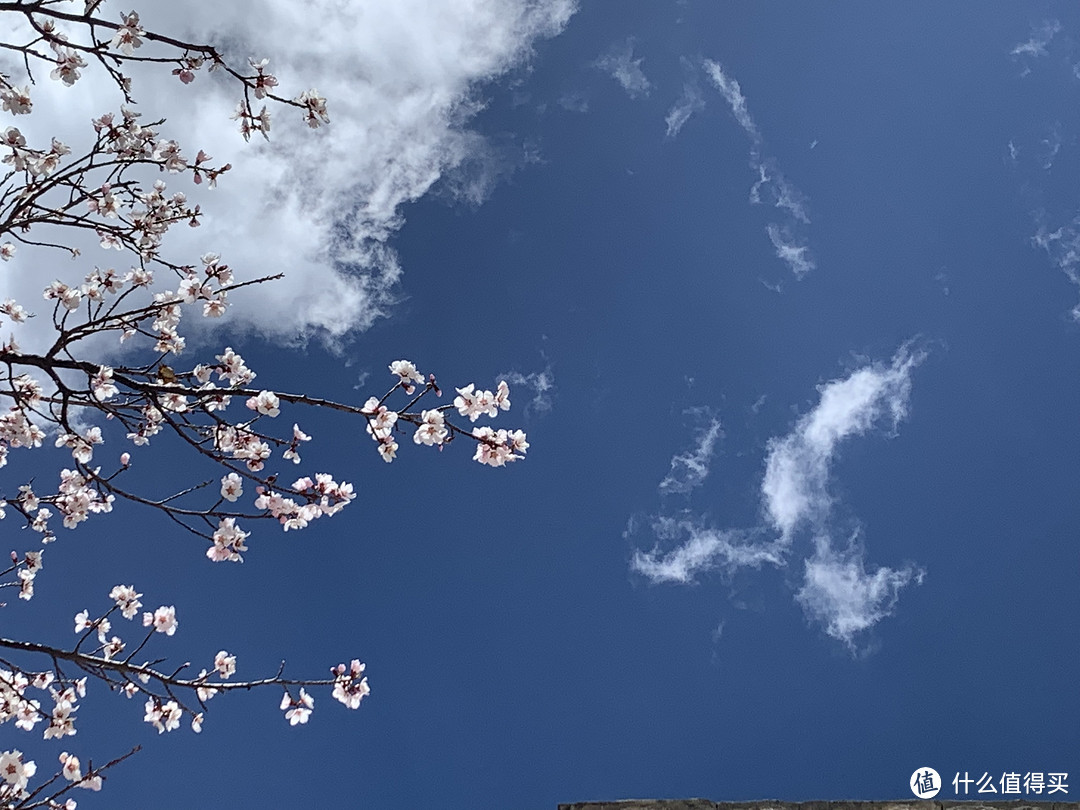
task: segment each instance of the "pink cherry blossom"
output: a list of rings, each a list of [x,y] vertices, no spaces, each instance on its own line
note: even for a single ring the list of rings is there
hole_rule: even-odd
[[[421,416],[422,421],[414,435],[414,442],[418,444],[433,445],[442,444],[447,437],[448,431],[445,426],[445,418],[439,410],[424,410]]]
[[[240,476],[234,472],[230,472],[221,479],[221,496],[225,499],[231,502],[236,502],[243,493],[242,480]]]
[[[283,696],[280,706],[291,726],[307,723],[314,705],[314,700],[302,686],[299,691],[299,697],[295,700],[286,692]]]
[[[246,404],[249,409],[254,410],[263,415],[275,417],[280,413],[279,408],[279,399],[273,392],[264,390],[259,393],[256,397],[252,397],[247,400]]]
[[[161,606],[152,613],[147,612],[143,614],[143,626],[152,626],[155,632],[164,633],[168,636],[172,636],[175,632],[178,625],[175,615],[175,606]]]
[[[236,657],[223,650],[217,653],[214,660],[215,669],[221,678],[226,679],[236,672]]]
[[[142,594],[136,592],[133,586],[117,585],[109,592],[109,598],[114,600],[117,606],[121,609],[121,613],[124,618],[129,620],[134,618],[142,604],[139,599]]]

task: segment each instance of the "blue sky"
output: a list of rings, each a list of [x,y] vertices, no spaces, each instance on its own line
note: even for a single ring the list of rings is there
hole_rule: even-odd
[[[35,601],[5,608],[6,633],[67,643],[74,613],[102,606],[116,582],[134,582],[153,604],[176,604],[181,629],[159,652],[197,662],[225,647],[252,678],[287,660],[289,673],[315,675],[355,655],[366,661],[373,694],[352,714],[319,691],[309,724],[289,729],[269,693],[216,698],[201,733],[155,734],[136,706],[106,693],[85,701],[77,743],[102,760],[140,742],[144,749],[79,806],[227,806],[511,808],[542,810],[561,802],[634,797],[904,798],[915,767],[970,773],[1080,772],[1080,693],[1076,688],[1080,493],[1080,196],[1074,179],[1080,160],[1080,13],[1068,4],[681,3],[589,2],[547,27],[538,24],[490,64],[441,91],[451,138],[438,141],[426,180],[390,194],[383,231],[344,207],[332,225],[395,254],[352,253],[350,271],[376,279],[381,317],[359,306],[328,325],[313,315],[286,335],[250,313],[205,340],[205,354],[231,343],[269,385],[359,403],[388,384],[387,363],[405,356],[449,386],[510,380],[514,408],[500,421],[528,430],[529,458],[500,471],[478,466],[460,443],[439,454],[409,444],[386,466],[356,422],[325,414],[283,413],[313,435],[303,470],[332,470],[360,493],[345,513],[295,536],[259,527],[243,566],[209,565],[199,540],[178,535],[165,519],[127,507],[51,546]],[[363,155],[332,169],[372,195],[384,179]],[[165,444],[149,488],[190,474],[179,449]],[[59,751],[5,725],[3,733],[45,766]],[[290,272],[290,247],[263,244],[262,268]],[[358,3],[379,39],[378,5]],[[317,286],[316,270],[299,266],[292,281]],[[509,1],[484,7],[495,18],[523,6]]]

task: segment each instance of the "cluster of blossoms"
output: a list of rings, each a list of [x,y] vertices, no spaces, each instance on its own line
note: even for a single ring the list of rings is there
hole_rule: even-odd
[[[83,434],[66,433],[59,435],[55,442],[56,447],[65,447],[71,450],[73,459],[81,464],[88,464],[93,456],[93,447],[103,443],[101,428],[95,426],[90,428]]]
[[[8,147],[11,151],[2,158],[2,162],[11,166],[15,171],[26,172],[33,178],[46,177],[56,171],[60,164],[60,158],[71,153],[70,147],[52,137],[50,149],[44,150],[27,147],[25,137],[17,127],[8,127],[4,131],[0,146]]]
[[[141,114],[123,105],[119,115],[109,112],[91,121],[98,138],[100,151],[126,162],[156,164],[160,170],[175,173],[191,170],[195,184],[201,183],[205,174],[211,188],[215,187],[219,176],[231,168],[229,164],[216,168],[203,165],[212,158],[200,149],[193,164],[182,156],[179,144],[173,140],[160,140],[158,132],[150,126],[143,126],[137,121]],[[132,208],[137,201],[146,208],[136,215],[148,221],[146,230],[156,230],[158,235],[162,234],[161,225],[184,220],[196,227],[199,209],[185,209],[186,199],[182,194],[166,199],[162,193],[164,186],[144,195],[127,194],[124,199]],[[87,201],[89,211],[107,219],[119,219],[122,202],[110,183],[102,184],[101,192]],[[147,241],[148,248],[152,243],[161,244],[159,239]],[[105,247],[115,246],[110,242]]]
[[[144,721],[152,725],[158,730],[159,734],[177,729],[183,716],[183,710],[175,700],[163,700],[155,696],[148,699],[145,704],[145,710]],[[197,732],[201,731],[201,717],[196,725],[193,720],[193,729]]]
[[[90,514],[108,513],[112,511],[115,496],[110,494],[103,496],[98,490],[91,487],[87,479],[81,474],[75,471],[65,469],[60,472],[61,480],[56,498],[53,502],[63,517],[63,524],[65,528],[71,529],[87,519]]]
[[[30,797],[27,788],[29,778],[33,777],[36,772],[36,766],[34,762],[25,760],[21,751],[16,750],[0,752],[0,800],[12,807],[14,802]]]
[[[16,115],[30,114],[32,108],[29,86],[16,87],[5,79],[0,80],[0,101],[3,111]]]
[[[29,732],[44,715],[39,701],[27,699],[24,692],[29,688],[51,691],[55,703],[50,724],[45,733],[45,738],[69,736],[75,733],[71,713],[75,708],[76,696],[85,696],[85,678],[74,682],[64,690],[58,691],[50,685],[55,681],[52,673],[36,673],[29,677],[23,673],[0,670],[0,723],[16,717],[16,726]],[[0,751],[0,806],[9,807],[29,797],[28,780],[36,775],[37,767],[33,761],[27,761],[19,750]],[[102,776],[92,768],[84,775],[79,757],[65,751],[59,755],[60,773],[65,780],[80,788],[98,792],[102,786]],[[77,803],[71,798],[60,804],[50,800],[44,806],[66,810],[75,810]]]
[[[76,734],[73,714],[78,708],[76,701],[86,695],[86,678],[71,682],[61,690],[54,687],[54,673],[46,672],[28,674],[18,671],[0,670],[0,724],[14,719],[16,727],[26,731],[32,731],[38,722],[48,718],[49,722],[44,731],[44,739],[61,738]],[[44,710],[39,700],[28,698],[25,693],[31,688],[49,692],[54,705],[50,713]]]
[[[81,76],[80,70],[88,65],[79,53],[66,45],[67,35],[56,31],[51,20],[47,20],[42,27],[49,46],[54,51],[56,67],[52,70],[50,75],[53,80],[58,80],[69,86],[73,85]]]
[[[8,448],[37,448],[42,446],[46,433],[27,415],[41,402],[42,392],[40,384],[30,376],[23,374],[12,379],[9,393],[14,402],[10,410],[0,416],[0,468],[7,464]]]
[[[464,388],[457,389],[458,395],[454,401],[454,406],[462,416],[467,416],[473,423],[482,415],[493,417],[498,415],[499,410],[506,410],[510,409],[509,390],[506,381],[500,381],[494,393],[488,390],[476,391],[474,384],[470,384]]]
[[[279,708],[285,712],[285,717],[291,726],[307,723],[314,705],[314,698],[301,686],[298,697],[294,698],[286,691],[283,695]]]
[[[60,471],[60,483],[56,494],[49,497],[48,501],[63,515],[64,528],[73,529],[91,515],[111,512],[115,498],[112,494],[103,495],[79,472],[66,469]],[[19,493],[14,504],[28,520],[31,529],[42,534],[42,543],[50,543],[55,537],[49,526],[49,521],[54,514],[33,491],[30,484],[19,486]],[[20,597],[28,600],[33,596],[33,577],[41,567],[40,552],[27,552],[25,566],[18,575],[22,582]],[[10,505],[5,501],[0,501],[0,520],[6,515],[5,507]],[[76,443],[73,453],[81,453],[85,445]],[[58,447],[69,443],[58,440]]]
[[[370,693],[366,676],[363,676],[366,666],[357,659],[353,659],[347,669],[344,664],[340,664],[331,671],[335,678],[332,696],[352,710],[358,708],[362,699]]]
[[[125,56],[132,56],[135,49],[140,47],[142,43],[141,37],[145,36],[145,30],[141,27],[138,13],[133,11],[123,16],[123,25],[119,28],[109,44],[112,49],[120,50]]]
[[[323,516],[334,516],[356,497],[352,484],[336,482],[330,474],[317,473],[314,480],[309,477],[299,478],[291,484],[291,491],[304,499],[306,503],[300,504],[293,500],[262,486],[256,488],[257,496],[255,503],[256,508],[265,510],[282,524],[284,530],[305,528],[309,522]]]
[[[238,102],[235,112],[229,117],[239,121],[239,129],[245,140],[250,140],[252,133],[257,132],[263,135],[264,139],[269,139],[270,123],[270,115],[265,104],[258,114],[253,113],[249,102],[245,99]]]
[[[520,430],[510,431],[483,426],[472,429],[472,436],[478,440],[477,448],[473,458],[480,463],[495,467],[500,467],[515,460],[523,458],[529,446],[524,432]],[[467,416],[474,423],[482,414],[491,417],[497,416],[499,410],[506,410],[510,409],[509,390],[505,381],[500,381],[495,392],[487,390],[477,391],[472,384],[458,390],[458,395],[454,401],[454,405],[462,416]]]
[[[39,700],[30,699],[25,696],[26,690],[31,687],[42,691],[46,690],[53,681],[53,673],[35,673],[29,676],[25,673],[0,669],[0,725],[14,719],[16,727],[31,732],[34,727],[45,716]]]
[[[364,673],[366,666],[357,659],[353,659],[348,667],[342,663],[330,669],[334,677],[332,697],[353,711],[359,707],[362,699],[370,693],[370,688]],[[286,689],[280,703],[280,709],[285,712],[285,717],[291,725],[306,724],[314,707],[314,699],[302,686],[295,698]]]
[[[198,227],[200,212],[199,206],[192,208],[188,206],[186,196],[182,191],[166,196],[167,184],[162,180],[156,180],[151,191],[139,193],[136,197],[143,207],[132,209],[130,230],[123,235],[132,240],[141,256],[148,257],[156,255],[164,237],[171,226],[179,222],[185,222],[192,227]],[[168,141],[166,150],[160,144],[155,147],[152,158],[161,163],[163,168],[175,173],[187,168],[186,163],[180,156],[175,142]],[[114,231],[102,229],[99,233],[101,247],[121,249],[120,241]]]
[[[11,557],[18,581],[19,587],[19,598],[28,601],[34,596],[34,581],[38,572],[43,568],[42,551],[26,551],[22,561],[13,550]],[[0,502],[0,520],[4,517],[4,510],[5,502]]]
[[[262,470],[266,459],[271,455],[271,448],[259,435],[242,426],[236,427],[229,425],[219,425],[214,432],[214,448],[221,453],[228,453],[232,459],[244,461],[248,469],[253,472],[258,472]]]
[[[65,779],[76,784],[78,787],[95,791],[100,791],[102,786],[102,777],[96,774],[91,776],[83,776],[81,769],[81,763],[78,757],[63,751],[58,757],[61,764],[61,771]]]
[[[238,121],[239,131],[245,140],[250,140],[251,135],[257,132],[268,140],[270,129],[270,114],[265,104],[256,114],[246,96],[239,101],[231,118]],[[274,94],[273,90],[279,83],[277,78],[265,70],[270,60],[249,58],[249,64],[255,71],[255,75],[242,78],[246,87],[250,87],[255,98],[260,100],[269,98],[280,101],[284,100]],[[321,96],[314,87],[302,93],[290,103],[303,109],[305,123],[313,129],[330,122],[326,109],[326,99]],[[178,74],[184,81],[184,72]]]
[[[242,531],[236,524],[235,518],[228,517],[221,519],[217,528],[212,536],[213,544],[207,549],[206,554],[211,561],[218,562],[224,561],[239,562],[244,561],[240,553],[249,549],[244,543],[251,533]]]
[[[494,430],[489,427],[473,428],[472,435],[479,440],[474,457],[475,461],[495,467],[500,467],[511,461],[523,458],[529,446],[524,432],[520,430],[510,432],[504,429]]]
[[[452,407],[457,409],[458,413],[474,422],[482,415],[493,417],[510,408],[509,387],[505,381],[500,381],[495,392],[488,390],[477,391],[474,383],[457,390],[458,394],[452,405],[421,411],[420,416],[390,409],[384,404],[390,393],[380,399],[372,397],[367,400],[361,410],[367,419],[367,432],[378,444],[378,450],[385,461],[390,462],[395,458],[398,446],[393,434],[399,421],[406,420],[418,426],[412,440],[417,444],[441,446],[452,438],[452,430],[458,430],[447,424],[443,411]],[[479,443],[473,459],[492,466],[504,466],[507,462],[523,458],[528,446],[525,433],[519,430],[511,432],[483,427],[473,429],[471,436]],[[411,361],[399,360],[392,363],[388,370],[399,379],[394,389],[400,387],[409,395],[414,393],[416,384],[424,384],[424,379]],[[413,403],[429,391],[442,395],[431,374],[424,389]]]

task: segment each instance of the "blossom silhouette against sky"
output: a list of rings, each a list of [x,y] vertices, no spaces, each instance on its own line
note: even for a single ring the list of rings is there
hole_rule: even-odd
[[[269,391],[246,402],[252,411],[294,424],[306,469],[330,470],[354,486],[348,511],[298,532],[224,526],[211,551],[158,516],[125,503],[50,545],[33,602],[9,599],[3,620],[21,636],[69,644],[73,615],[85,623],[110,597],[160,631],[168,656],[239,676],[317,669],[357,653],[336,692],[219,696],[192,735],[175,708],[102,693],[80,701],[78,735],[54,742],[4,725],[12,780],[60,770],[73,775],[142,743],[79,807],[234,805],[553,809],[558,802],[639,796],[745,798],[906,797],[910,772],[1068,772],[1080,784],[1080,694],[1076,687],[1080,502],[1080,111],[1080,11],[1065,2],[990,8],[919,1],[903,4],[394,0],[267,2],[253,25],[250,4],[152,2],[137,8],[143,26],[216,39],[288,85],[319,88],[330,124],[313,137],[301,121],[274,120],[271,141],[241,139],[229,87],[166,73],[142,86],[143,116],[234,168],[205,196],[204,226],[178,235],[170,250],[227,262],[239,278],[282,272],[284,280],[234,293],[229,312],[187,335],[186,357],[243,357]],[[475,385],[442,393],[466,419],[498,414],[511,399],[523,434],[506,433],[503,447],[449,442],[441,412],[430,410],[400,448],[377,399],[395,379],[423,384],[428,370]],[[26,125],[27,139],[77,141],[113,102],[91,67],[68,60],[33,92],[65,104],[65,116]],[[163,491],[187,473],[185,448],[164,441],[131,456],[146,487]],[[67,264],[26,268],[15,253],[0,269],[0,299],[33,300]],[[374,428],[333,413],[299,412],[268,389],[370,405]],[[220,481],[222,499],[251,500],[238,477]],[[11,457],[4,473],[26,474],[35,460]],[[131,448],[95,444],[93,458]]]

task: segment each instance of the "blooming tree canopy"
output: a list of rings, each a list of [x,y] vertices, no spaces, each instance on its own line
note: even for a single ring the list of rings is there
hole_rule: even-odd
[[[0,44],[8,58],[0,64],[0,114],[10,118],[0,137],[0,261],[0,272],[41,273],[28,258],[46,252],[68,254],[78,269],[73,278],[41,278],[42,299],[0,302],[0,394],[0,515],[39,545],[11,555],[0,585],[28,601],[43,567],[44,546],[122,507],[157,509],[183,531],[201,537],[212,562],[242,562],[254,521],[273,521],[286,533],[340,513],[355,497],[353,486],[324,471],[285,477],[283,464],[302,465],[301,447],[312,438],[300,426],[305,407],[336,411],[362,425],[383,461],[395,461],[401,439],[440,448],[463,436],[475,443],[475,461],[498,468],[525,456],[526,434],[474,424],[510,408],[510,389],[501,381],[492,392],[469,384],[447,403],[435,378],[407,360],[394,360],[385,392],[356,405],[257,386],[255,373],[229,345],[194,359],[180,328],[185,314],[216,320],[227,316],[230,298],[280,275],[246,276],[217,253],[175,258],[166,251],[166,235],[174,226],[199,227],[202,212],[181,190],[188,183],[216,187],[232,167],[166,137],[166,121],[143,121],[133,107],[131,71],[172,71],[179,92],[196,92],[204,73],[216,72],[234,85],[239,99],[232,116],[243,139],[270,136],[272,111],[294,112],[312,130],[330,123],[327,102],[314,88],[287,96],[265,57],[234,64],[213,45],[187,42],[151,29],[138,13],[109,10],[101,0],[0,1],[0,17],[18,34]],[[198,674],[168,664],[157,649],[179,630],[182,608],[154,604],[132,584],[102,583],[103,603],[74,615],[75,643],[64,648],[16,638],[0,638],[0,722],[59,741],[76,733],[77,709],[89,692],[110,690],[142,704],[145,722],[164,734],[185,722],[200,732],[208,701],[218,693],[265,687],[282,691],[280,707],[290,726],[307,723],[320,686],[348,708],[357,709],[370,690],[361,660],[334,665],[326,678],[289,678],[283,668],[262,677],[240,680],[238,659],[227,651],[209,652]],[[55,776],[40,780],[47,771],[15,749],[0,752],[0,807],[75,808],[72,788],[101,790],[104,772],[135,751],[103,764],[58,750]],[[90,70],[101,71],[116,85],[118,106],[87,121],[82,146],[25,136],[18,123],[35,113],[35,85],[52,80],[78,94],[80,78]],[[219,469],[218,476],[158,498],[141,490],[137,468],[160,441],[171,441]],[[62,460],[51,479],[19,473],[24,453],[40,448]],[[33,318],[51,323],[47,340],[20,340],[20,327]]]

